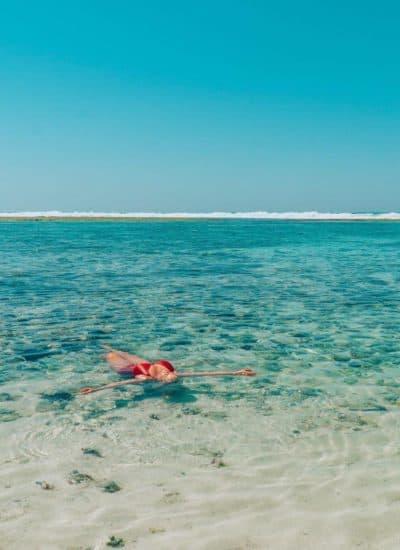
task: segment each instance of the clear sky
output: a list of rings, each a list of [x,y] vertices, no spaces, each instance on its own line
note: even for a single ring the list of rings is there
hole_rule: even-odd
[[[0,10],[0,210],[196,211],[303,210],[338,211],[400,210],[400,4],[395,1],[289,1],[247,0],[157,1],[83,0],[35,1],[3,0]]]

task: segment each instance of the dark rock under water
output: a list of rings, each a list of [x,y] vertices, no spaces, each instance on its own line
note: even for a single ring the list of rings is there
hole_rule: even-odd
[[[123,538],[116,537],[111,535],[107,543],[106,542],[106,546],[116,548],[121,548],[125,546],[125,543]]]
[[[93,456],[100,458],[103,458],[103,456],[101,453],[101,452],[94,448],[82,448],[82,451],[84,455],[88,455]]]
[[[113,493],[117,492],[121,490],[121,487],[114,481],[110,481],[108,482],[107,482],[101,486],[103,488],[103,492],[109,493]]]
[[[68,476],[68,483],[74,485],[87,484],[94,481],[94,479],[91,475],[84,473],[82,473],[77,470],[73,470]]]

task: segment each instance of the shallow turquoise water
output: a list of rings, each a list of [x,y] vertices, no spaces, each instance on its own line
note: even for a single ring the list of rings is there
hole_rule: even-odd
[[[90,465],[115,475],[114,464],[167,464],[193,474],[222,456],[229,472],[246,464],[254,473],[254,485],[247,479],[246,491],[266,483],[267,470],[287,459],[285,470],[277,474],[287,494],[295,479],[313,486],[331,477],[354,490],[341,465],[357,463],[360,467],[359,479],[369,480],[376,466],[396,475],[398,458],[400,341],[397,334],[400,309],[400,224],[388,222],[281,222],[234,220],[194,222],[24,222],[0,224],[0,419],[9,436],[0,458],[10,468],[9,479],[20,479],[23,465],[47,457],[47,471],[65,480],[70,469],[86,467],[88,458],[81,456],[81,445],[93,444],[106,455],[103,461]],[[252,367],[259,375],[251,379],[197,379],[166,387],[126,388],[84,398],[75,396],[81,386],[104,384],[119,378],[103,363],[101,341],[151,359],[164,358],[173,362],[177,370]]]
[[[181,367],[238,366],[242,361],[259,370],[260,377],[246,388],[244,399],[257,400],[260,386],[285,396],[303,391],[305,397],[320,399],[339,389],[331,387],[330,378],[338,384],[357,384],[368,378],[376,381],[376,399],[384,401],[391,397],[378,385],[380,379],[395,372],[400,363],[397,322],[400,304],[400,225],[396,223],[338,223],[227,221],[155,222],[136,223],[31,223],[2,223],[0,227],[0,307],[1,379],[62,377],[65,363],[73,360],[77,366],[76,386],[82,376],[96,382],[95,366],[99,359],[99,342],[107,341],[115,346],[155,358],[166,357]],[[274,385],[279,372],[286,374],[288,385]],[[314,379],[311,388],[303,379]]]

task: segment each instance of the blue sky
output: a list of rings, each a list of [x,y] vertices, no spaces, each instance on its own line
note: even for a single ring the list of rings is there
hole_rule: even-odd
[[[21,2],[17,0],[0,4],[0,210],[192,211],[307,210],[334,211],[377,211],[400,210],[400,36],[399,32],[400,8],[397,2],[314,2],[224,1],[115,1]]]

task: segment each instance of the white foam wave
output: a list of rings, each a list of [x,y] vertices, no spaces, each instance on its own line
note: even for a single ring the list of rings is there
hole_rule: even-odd
[[[201,219],[254,219],[277,220],[400,220],[400,212],[372,213],[360,213],[342,212],[338,213],[313,211],[301,212],[268,212],[264,211],[246,212],[205,212],[201,213],[179,212],[124,212],[98,212],[92,211],[86,212],[72,211],[74,212],[51,211],[27,211],[23,212],[0,212],[0,218],[20,218],[24,219],[45,218],[117,218],[132,219],[155,218]]]

